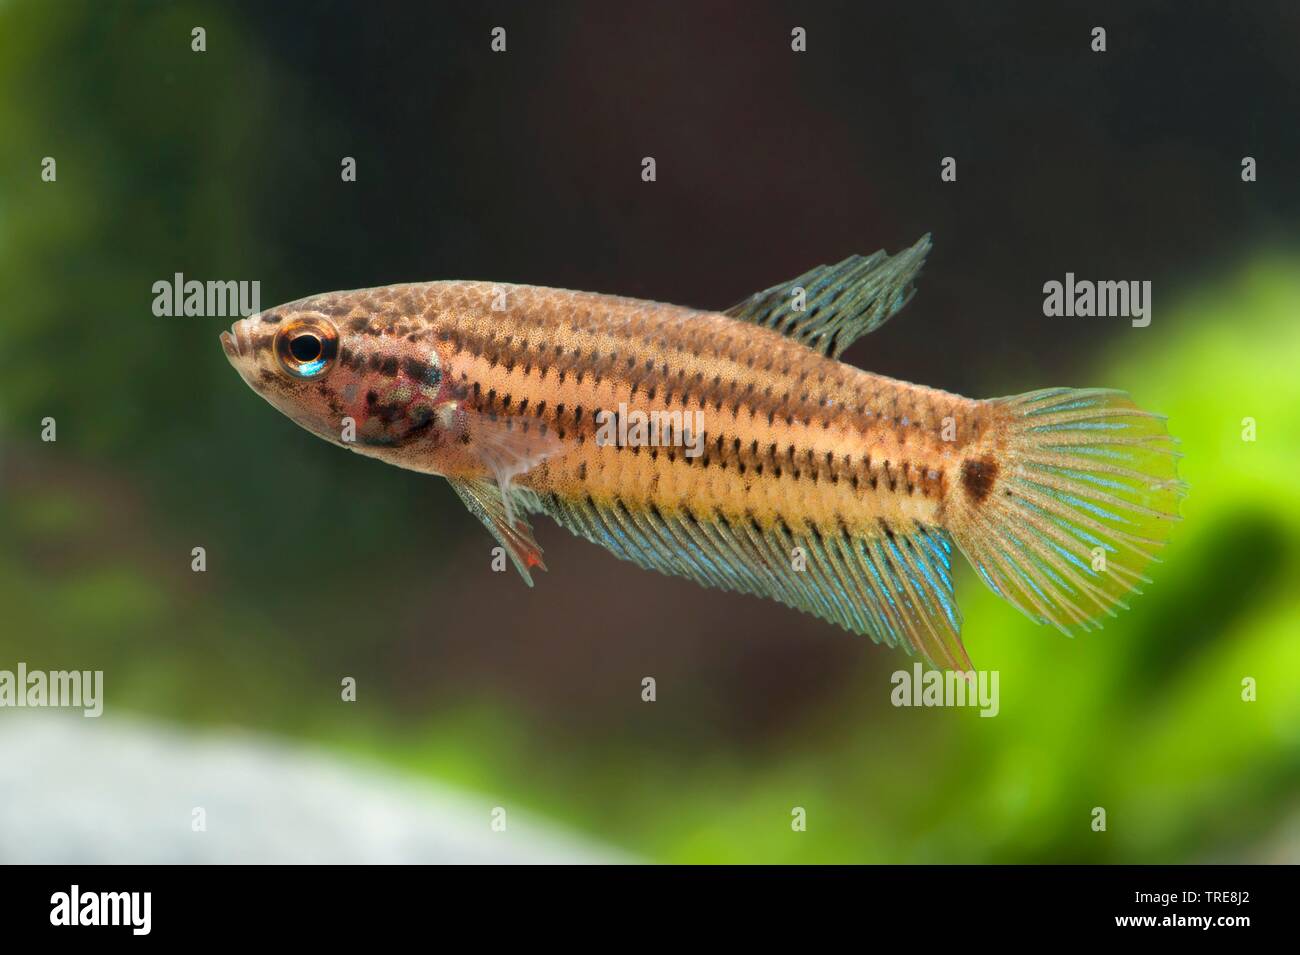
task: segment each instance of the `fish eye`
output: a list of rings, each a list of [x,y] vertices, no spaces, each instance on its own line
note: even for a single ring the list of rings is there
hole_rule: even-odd
[[[319,357],[322,349],[320,339],[310,332],[304,332],[291,339],[289,343],[289,350],[294,359],[302,363],[314,361]]]
[[[337,354],[338,333],[332,325],[322,319],[305,319],[289,323],[276,332],[275,351],[283,369],[292,376],[300,378],[318,377],[328,370]]]

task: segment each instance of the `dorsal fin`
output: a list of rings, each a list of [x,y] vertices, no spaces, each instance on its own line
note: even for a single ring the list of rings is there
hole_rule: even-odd
[[[757,293],[725,310],[724,314],[776,330],[833,358],[837,358],[852,342],[882,325],[906,304],[914,293],[912,285],[932,244],[928,232],[912,247],[890,257],[882,249],[867,257],[853,256],[835,265],[817,267],[796,278]],[[792,309],[795,288],[805,290],[804,311]]]

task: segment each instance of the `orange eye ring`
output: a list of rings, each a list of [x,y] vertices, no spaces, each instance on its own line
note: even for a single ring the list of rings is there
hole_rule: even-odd
[[[276,332],[274,343],[275,352],[281,366],[289,375],[298,378],[315,378],[325,374],[334,363],[338,352],[338,332],[330,322],[320,318],[294,319]]]

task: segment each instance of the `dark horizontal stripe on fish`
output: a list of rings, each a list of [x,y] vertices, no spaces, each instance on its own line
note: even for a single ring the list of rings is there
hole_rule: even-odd
[[[742,387],[736,379],[715,375],[711,378],[644,353],[599,352],[562,345],[533,345],[521,339],[522,347],[514,345],[515,336],[498,337],[444,328],[436,336],[457,351],[509,372],[519,368],[527,375],[537,374],[543,381],[553,375],[562,384],[572,376],[575,383],[597,386],[613,375],[626,382],[631,399],[643,394],[648,402],[659,402],[666,410],[695,401],[704,409],[736,418],[749,414],[770,424],[830,428],[847,416],[846,424],[868,434],[875,428],[924,429],[919,408],[910,416],[894,407],[895,413],[884,417],[867,410],[872,397],[849,385],[840,386],[855,393],[855,402],[844,406],[828,394],[784,392],[776,395],[770,385],[759,392],[751,382]],[[909,425],[900,424],[907,417]]]
[[[804,443],[762,443],[739,434],[725,421],[720,430],[705,430],[706,440],[700,456],[686,456],[684,448],[611,445],[615,451],[636,454],[647,452],[655,462],[662,453],[670,463],[680,460],[688,467],[734,469],[742,476],[749,474],[836,484],[843,479],[851,483],[855,490],[866,489],[926,498],[942,496],[944,488],[941,474],[909,460],[894,461],[838,455],[832,450],[816,451]],[[596,437],[601,425],[589,408],[560,404],[548,409],[544,400],[532,405],[534,416],[547,421],[561,438],[573,438],[580,444]],[[525,415],[531,399],[516,400],[512,394],[503,394],[475,383],[459,385],[455,392],[472,410],[499,415]]]
[[[942,477],[910,461],[872,461],[869,455],[858,459],[828,451],[818,452],[805,445],[763,443],[725,431],[706,435],[700,456],[687,456],[684,448],[610,444],[612,452],[637,454],[646,453],[656,462],[662,454],[669,464],[679,462],[688,467],[734,469],[742,476],[749,474],[836,484],[845,479],[857,490],[866,489],[926,497],[943,495]],[[574,439],[580,444],[594,438],[601,426],[588,408],[559,404],[549,409],[543,400],[534,404],[534,416],[546,422],[562,438]],[[492,416],[527,416],[528,397],[516,402],[515,397],[477,383],[459,385],[455,392],[471,410]]]
[[[588,343],[576,350],[572,345],[530,345],[520,335],[521,347],[512,355],[502,354],[513,346],[513,336],[478,335],[456,322],[440,336],[495,365],[506,367],[541,365],[561,376],[595,374],[598,381],[614,371],[629,381],[634,394],[662,395],[666,386],[700,401],[704,408],[738,415],[745,409],[793,424],[829,426],[839,421],[866,433],[883,428],[893,429],[904,442],[904,429],[938,431],[943,416],[926,400],[901,406],[899,391],[887,387],[881,394],[863,390],[852,368],[834,368],[828,376],[823,365],[800,368],[798,362],[775,362],[768,343],[755,343],[750,333],[741,338],[710,321],[696,330],[679,321],[668,328],[650,326],[651,316],[640,315],[618,330],[626,342],[613,352],[591,351]],[[700,363],[712,356],[727,359],[737,367],[734,375],[709,378],[697,370],[689,371],[671,357],[675,352]],[[758,398],[755,382],[740,382],[746,372],[758,375],[782,375],[799,384],[777,395],[768,386]],[[957,442],[978,437],[981,422],[956,421]],[[637,326],[646,326],[647,335],[637,339]],[[718,347],[716,339],[729,339],[730,347]],[[880,408],[882,393],[889,406]]]
[[[667,394],[684,404],[694,398],[706,409],[737,416],[747,411],[770,421],[828,428],[838,420],[869,435],[876,429],[893,429],[904,442],[904,429],[935,431],[941,420],[926,406],[899,407],[899,393],[888,389],[889,409],[872,410],[881,396],[861,390],[848,371],[817,371],[816,386],[810,383],[814,371],[773,361],[770,348],[753,343],[751,335],[720,335],[714,322],[695,330],[682,321],[665,328],[655,305],[643,308],[624,326],[625,346],[609,352],[566,344],[529,342],[526,329],[563,330],[583,335],[610,334],[593,319],[591,311],[552,306],[542,309],[523,308],[511,312],[511,332],[503,335],[476,333],[474,314],[452,309],[434,319],[416,319],[423,333],[508,371],[521,368],[529,375],[538,367],[566,382],[572,374],[575,383],[600,383],[615,373],[628,381],[632,395],[645,394],[650,401]],[[690,374],[675,361],[661,357],[675,352],[696,359],[721,358],[754,373],[787,375],[804,387],[797,395],[792,389],[776,396],[769,387],[759,394],[751,381],[741,385],[739,378],[716,375],[710,380],[698,371]],[[957,422],[959,441],[978,436],[980,423]],[[851,400],[837,399],[822,388],[828,384],[853,396]],[[393,325],[377,319],[366,326],[371,335]]]

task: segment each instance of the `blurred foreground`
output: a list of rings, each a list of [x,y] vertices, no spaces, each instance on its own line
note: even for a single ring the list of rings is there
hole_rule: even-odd
[[[0,831],[0,864],[274,863],[395,864],[438,863],[469,864],[617,863],[631,860],[593,842],[568,835],[535,818],[450,789],[323,753],[245,733],[195,733],[132,719],[87,720],[75,715],[32,712],[8,715],[0,724]],[[492,812],[505,808],[504,828],[492,829]]]

